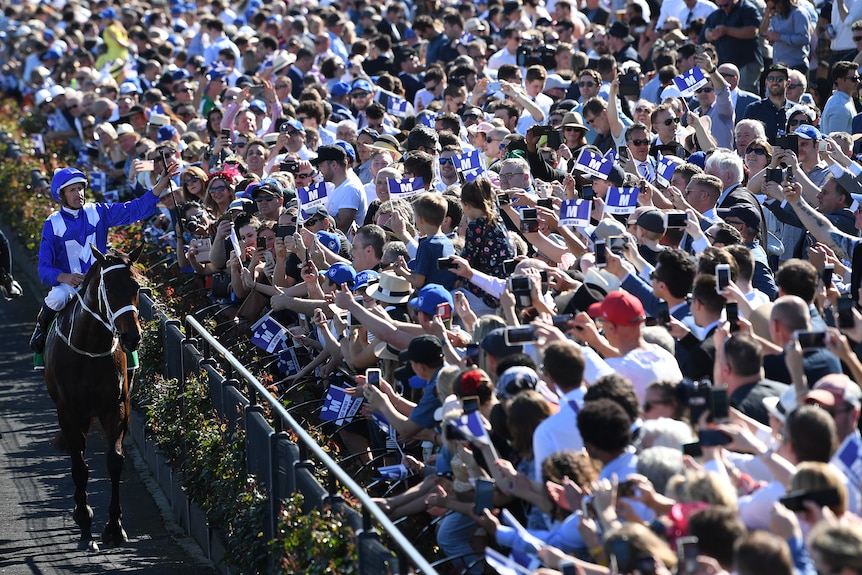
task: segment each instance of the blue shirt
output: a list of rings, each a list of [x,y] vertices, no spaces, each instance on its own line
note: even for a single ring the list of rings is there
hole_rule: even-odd
[[[450,256],[455,254],[454,246],[449,238],[444,235],[426,236],[419,240],[413,271],[425,277],[425,284],[433,283],[441,285],[447,290],[453,290],[457,276],[449,270],[438,270],[438,259]]]
[[[436,393],[436,383],[439,372],[439,369],[431,378],[423,389],[423,395],[420,401],[412,411],[409,420],[419,425],[424,429],[433,429],[437,423],[434,414],[437,408],[442,407],[442,404]]]

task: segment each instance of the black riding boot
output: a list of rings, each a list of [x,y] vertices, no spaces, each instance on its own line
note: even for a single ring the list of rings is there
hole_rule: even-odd
[[[50,324],[58,312],[52,309],[43,303],[42,308],[39,313],[34,331],[31,337],[29,344],[32,351],[39,354],[43,353]]]

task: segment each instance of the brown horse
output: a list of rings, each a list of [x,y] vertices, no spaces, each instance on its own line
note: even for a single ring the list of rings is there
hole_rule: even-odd
[[[91,245],[96,261],[87,273],[77,297],[60,314],[48,336],[45,349],[45,381],[50,395],[56,406],[62,437],[72,459],[72,475],[75,486],[75,507],[73,518],[82,531],[78,547],[97,551],[98,547],[91,534],[93,511],[87,503],[88,466],[86,462],[86,438],[94,417],[99,419],[107,437],[107,464],[112,486],[108,521],[102,534],[103,544],[116,547],[128,540],[121,523],[122,512],[119,500],[119,482],[124,463],[123,439],[128,429],[130,404],[130,383],[125,352],[135,350],[140,343],[141,329],[138,319],[138,285],[131,265],[141,255],[143,243],[128,256],[112,250],[105,256]]]

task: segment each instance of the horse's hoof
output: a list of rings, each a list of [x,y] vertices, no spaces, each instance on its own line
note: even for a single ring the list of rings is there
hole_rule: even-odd
[[[127,542],[128,542],[128,537],[124,529],[120,525],[114,526],[106,525],[106,526],[102,534],[102,543],[106,546],[112,548],[120,546]]]

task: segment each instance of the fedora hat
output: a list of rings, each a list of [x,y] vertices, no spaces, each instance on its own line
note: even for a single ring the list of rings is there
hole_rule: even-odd
[[[296,58],[292,53],[286,52],[280,52],[274,57],[272,65],[272,73],[276,74],[291,65],[295,62]]]
[[[582,118],[580,114],[576,112],[567,112],[564,117],[562,121],[561,128],[569,127],[573,127],[585,130],[586,131],[589,129],[584,125]]]
[[[408,302],[412,292],[412,288],[410,282],[406,279],[401,277],[390,271],[384,271],[380,273],[379,283],[371,286],[367,289],[366,294],[377,300],[387,303],[396,304],[402,304]]]
[[[395,348],[390,344],[384,341],[380,341],[375,344],[374,349],[374,354],[378,359],[395,361],[399,361],[399,355],[402,350],[399,350]]]

